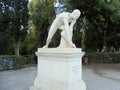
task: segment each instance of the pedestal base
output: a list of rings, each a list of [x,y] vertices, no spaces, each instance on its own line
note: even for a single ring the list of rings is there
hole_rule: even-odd
[[[73,48],[39,48],[37,53],[36,53],[38,57],[38,75],[34,82],[34,86],[30,87],[30,90],[86,90],[86,86],[83,80],[82,79],[82,68],[81,57],[82,57],[84,53],[80,51],[82,50],[81,49]]]
[[[80,82],[77,82],[73,84],[67,85],[67,83],[65,84],[61,84],[59,83],[55,84],[57,83],[53,83],[53,85],[46,85],[46,84],[42,86],[39,87],[33,86],[30,87],[30,90],[86,90],[86,87],[84,82],[82,81],[78,81]],[[39,83],[41,83],[40,81]],[[50,82],[50,84],[51,84],[51,83]]]

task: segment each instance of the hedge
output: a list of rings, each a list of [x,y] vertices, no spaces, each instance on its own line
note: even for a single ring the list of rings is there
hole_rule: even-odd
[[[88,58],[89,62],[92,63],[120,63],[120,53],[110,52],[95,52],[93,53],[85,53],[84,57]]]
[[[4,70],[13,69],[19,69],[25,67],[27,65],[33,64],[32,63],[32,58],[31,57],[29,58],[25,56],[21,56],[9,55],[1,55],[0,58],[0,70]]]

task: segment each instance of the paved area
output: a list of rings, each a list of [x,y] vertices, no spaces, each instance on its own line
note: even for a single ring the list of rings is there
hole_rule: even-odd
[[[115,65],[99,64],[100,65],[95,65],[83,66],[83,78],[87,86],[87,90],[120,90],[120,65]]]
[[[120,64],[113,64],[115,65],[109,64],[96,64],[98,65],[93,64],[91,65],[84,65],[83,68],[83,80],[85,81],[87,88],[87,90],[120,90]],[[34,80],[37,75],[37,71],[35,67],[30,67],[32,68],[28,68],[15,71],[11,70],[13,71],[6,71],[0,72],[0,90],[29,90],[29,87],[33,85]]]

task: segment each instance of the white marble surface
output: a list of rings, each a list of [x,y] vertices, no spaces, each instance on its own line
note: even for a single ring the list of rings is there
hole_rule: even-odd
[[[83,80],[82,79],[82,72],[81,57],[82,57],[84,53],[83,52],[82,53],[80,48],[61,48],[63,49],[57,48],[39,48],[37,53],[36,51],[36,53],[38,57],[38,74],[36,80],[35,78],[34,86],[32,86],[30,90],[86,90],[86,86]]]
[[[60,30],[58,29],[62,30],[61,35],[60,45],[57,47],[66,48],[64,47],[76,48],[75,44],[72,42],[73,33],[73,29],[74,25],[75,24],[77,19],[78,19],[81,14],[80,10],[76,9],[71,13],[67,12],[63,12],[56,17],[53,22],[49,30],[48,35],[46,42],[46,45],[42,48],[48,48],[49,45],[53,37],[57,30]]]

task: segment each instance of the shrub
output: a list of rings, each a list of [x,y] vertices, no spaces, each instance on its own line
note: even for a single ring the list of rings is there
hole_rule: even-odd
[[[120,53],[110,52],[96,52],[92,53],[85,53],[84,57],[85,56],[88,56],[89,62],[94,63],[120,63]]]
[[[14,69],[18,69],[22,68],[31,63],[30,61],[32,61],[26,57],[22,56],[8,55],[1,55],[0,58],[0,70]]]

